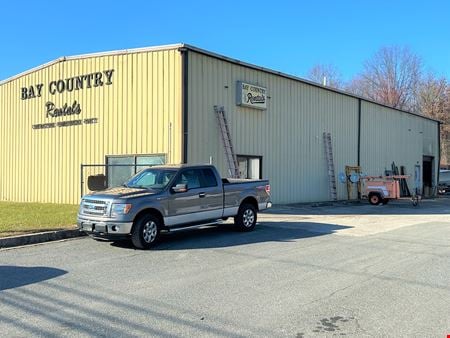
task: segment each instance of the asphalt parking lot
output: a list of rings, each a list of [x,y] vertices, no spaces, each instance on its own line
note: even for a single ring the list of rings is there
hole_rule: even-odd
[[[280,206],[260,216],[256,231],[249,233],[238,233],[225,226],[167,235],[153,251],[136,251],[127,243],[105,243],[86,238],[44,244],[0,251],[0,331],[2,336],[78,336],[283,337],[336,336],[445,337],[450,331],[450,199],[440,199],[435,201],[424,201],[417,209],[403,201],[375,207],[365,204],[312,207],[308,205]]]

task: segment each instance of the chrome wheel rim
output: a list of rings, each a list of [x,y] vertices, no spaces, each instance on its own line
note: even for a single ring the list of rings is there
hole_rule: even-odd
[[[146,243],[152,243],[155,239],[157,235],[157,227],[156,223],[152,221],[149,221],[144,225],[143,230],[143,238]]]
[[[254,210],[248,209],[244,211],[243,216],[243,223],[245,227],[251,227],[253,224],[255,219],[255,215],[253,211]]]

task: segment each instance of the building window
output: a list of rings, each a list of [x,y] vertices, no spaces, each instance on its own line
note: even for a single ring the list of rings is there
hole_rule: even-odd
[[[166,160],[165,155],[157,154],[159,155],[130,155],[108,156],[106,157],[107,171],[107,181],[108,187],[113,187],[121,185],[138,172],[150,166],[156,165],[165,164]]]
[[[237,155],[237,157],[239,168],[239,174],[240,178],[253,179],[262,179],[262,157],[260,156]]]

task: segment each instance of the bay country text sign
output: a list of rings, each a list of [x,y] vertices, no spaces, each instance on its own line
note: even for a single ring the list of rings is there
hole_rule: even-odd
[[[112,85],[112,77],[114,69],[113,69],[73,77],[65,79],[54,80],[48,83],[48,90],[50,94],[54,95],[57,93],[70,92],[84,89],[88,89],[92,87],[97,87],[105,85]],[[32,85],[28,87],[21,87],[21,99],[23,100],[30,99],[42,96],[42,92],[44,88],[44,84],[40,84]]]
[[[236,104],[242,106],[254,108],[263,110],[267,109],[267,88],[247,83],[239,81],[238,80],[236,88],[237,88],[236,93]]]
[[[112,80],[114,69],[111,69],[100,72],[96,72],[72,77],[64,79],[53,80],[48,83],[47,87],[42,83],[20,88],[20,96],[22,100],[27,100],[42,97],[44,90],[48,90],[49,95],[53,95],[93,88],[112,85]],[[59,107],[55,105],[52,101],[46,101],[45,108],[46,118],[55,118],[63,116],[75,115],[79,115],[82,111],[80,103],[75,100],[71,103],[66,103]],[[31,127],[34,129],[46,129],[50,128],[86,124],[98,123],[98,118],[89,118],[84,120],[64,121],[53,123],[36,124]]]

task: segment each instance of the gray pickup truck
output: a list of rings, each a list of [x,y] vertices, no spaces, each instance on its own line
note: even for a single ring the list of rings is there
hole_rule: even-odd
[[[92,235],[113,240],[127,238],[131,238],[133,245],[140,249],[147,249],[153,246],[157,241],[161,232],[169,232],[189,227],[218,224],[229,217],[233,217],[236,228],[242,231],[250,231],[255,228],[257,217],[257,212],[271,207],[269,182],[264,180],[222,179],[213,165],[167,165],[151,167],[138,173],[122,186],[83,196],[79,208],[77,223],[80,230]]]

